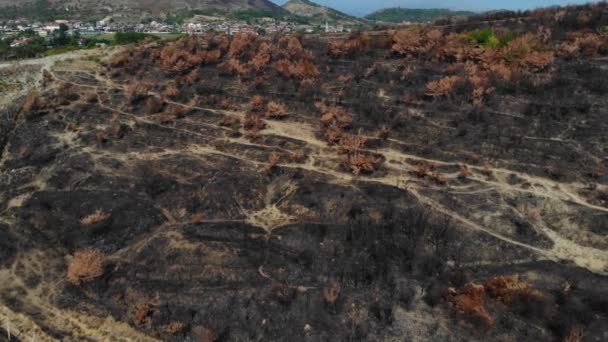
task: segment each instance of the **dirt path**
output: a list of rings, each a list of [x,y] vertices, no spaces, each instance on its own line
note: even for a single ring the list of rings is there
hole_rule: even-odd
[[[422,194],[421,190],[429,190],[465,195],[478,194],[489,191],[495,191],[504,196],[522,193],[542,199],[547,199],[580,206],[601,213],[607,213],[608,209],[589,203],[576,193],[588,186],[581,183],[561,183],[549,179],[499,167],[481,167],[464,163],[454,163],[407,154],[390,147],[367,151],[381,154],[392,163],[385,163],[386,173],[383,177],[355,177],[327,166],[323,161],[337,160],[335,150],[316,137],[316,127],[308,123],[266,120],[266,129],[260,132],[262,136],[287,138],[305,143],[309,151],[308,162],[304,164],[280,163],[281,167],[299,169],[317,173],[334,179],[337,183],[350,186],[354,181],[380,183],[407,191],[416,197],[420,202],[474,230],[483,232],[506,243],[530,250],[542,258],[556,261],[567,260],[598,274],[608,274],[608,251],[580,245],[560,235],[548,227],[542,221],[534,226],[553,242],[553,248],[545,249],[525,243],[486,227],[472,218],[447,208],[431,197]],[[486,187],[470,191],[450,192],[450,188],[435,186],[411,174],[419,162],[448,167],[463,166],[470,170],[469,181]],[[248,223],[271,231],[294,222],[295,218],[282,212],[280,208],[271,202],[266,207],[256,211],[242,211]],[[249,163],[258,168],[262,168],[265,164],[239,154],[219,150],[210,145],[195,145],[184,151],[172,151],[181,154],[185,152],[194,157],[215,154]],[[205,135],[191,130],[172,127],[160,124],[150,119],[120,110],[100,100],[100,107],[119,114],[135,122],[160,127],[182,133],[209,138]],[[125,89],[125,86],[86,70],[69,70],[86,73],[101,83],[101,87],[72,82],[54,74],[56,78],[76,86],[92,89],[98,92],[106,92],[110,89]],[[239,111],[230,111],[201,107],[167,100],[167,103],[189,109],[205,111],[220,115],[244,118],[246,113]],[[507,183],[508,177],[515,175],[522,180],[516,184]],[[206,127],[223,130],[227,128],[209,123],[201,123]],[[253,145],[242,139],[230,139],[235,144]],[[139,154],[140,158],[159,158],[159,155]],[[447,181],[457,179],[457,174],[445,174]],[[407,143],[396,139],[391,139],[390,143],[401,144]],[[274,150],[276,146],[253,144]],[[531,184],[531,187],[522,188],[521,183]],[[149,95],[160,97],[158,93],[150,92]],[[503,202],[504,209],[511,208]],[[165,151],[164,156],[173,152]]]

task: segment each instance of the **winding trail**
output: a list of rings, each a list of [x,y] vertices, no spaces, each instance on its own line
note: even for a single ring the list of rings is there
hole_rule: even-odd
[[[420,202],[436,211],[452,218],[468,228],[485,233],[508,244],[529,250],[543,258],[558,261],[568,261],[599,274],[608,274],[608,251],[590,247],[583,246],[561,236],[541,221],[533,226],[553,242],[553,248],[546,249],[523,242],[489,228],[462,214],[447,208],[436,200],[422,194],[420,190],[431,190],[454,195],[470,195],[494,191],[502,195],[524,194],[543,199],[550,199],[578,206],[601,213],[608,213],[608,209],[588,202],[576,193],[584,189],[588,185],[580,183],[559,183],[549,179],[499,167],[482,167],[475,165],[442,161],[405,153],[390,147],[385,147],[366,151],[380,154],[392,162],[384,164],[385,173],[381,176],[356,176],[336,170],[338,159],[334,148],[317,138],[317,128],[312,123],[266,120],[266,128],[259,133],[263,136],[284,138],[298,141],[305,144],[309,153],[307,163],[279,163],[280,167],[304,170],[329,177],[336,183],[352,187],[354,181],[378,183],[398,188],[414,195]],[[451,187],[438,187],[423,181],[411,173],[420,162],[446,167],[464,166],[471,172],[466,178],[475,185],[481,185],[484,187],[466,191],[450,191]],[[294,222],[295,218],[282,212],[276,205],[269,203],[267,207],[255,211],[243,210],[247,222],[270,231]],[[182,150],[151,154],[138,154],[140,158],[158,158],[172,154],[181,154],[185,152],[195,157],[214,154],[248,163],[257,168],[263,167],[265,163],[232,152],[220,151],[211,144],[199,145],[191,145],[186,151]],[[211,137],[195,131],[163,125],[147,118],[126,112],[102,101],[100,96],[99,107],[119,114],[137,123],[149,125],[207,139]],[[115,89],[124,90],[126,87],[89,70],[69,70],[69,72],[83,72],[101,83],[95,86],[83,84],[62,78],[53,72],[55,78],[64,82],[100,93]],[[224,116],[245,118],[245,111],[230,111],[203,107],[171,101],[165,101],[169,104],[192,110],[198,110]],[[239,144],[287,151],[277,146],[255,144],[242,139],[219,139]],[[195,124],[222,131],[230,131],[225,127],[206,122]],[[511,185],[504,180],[513,175],[519,177],[522,181]],[[457,180],[458,174],[444,175],[448,182]],[[390,138],[389,143],[407,145],[406,142]],[[161,97],[159,93],[149,92],[151,96]],[[524,182],[532,185],[528,187],[521,187]],[[494,177],[487,177],[490,172]],[[506,208],[506,204],[498,203]]]

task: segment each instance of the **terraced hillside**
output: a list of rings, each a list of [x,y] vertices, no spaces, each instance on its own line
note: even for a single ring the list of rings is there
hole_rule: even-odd
[[[175,42],[149,42],[106,57],[65,60],[48,69],[38,91],[2,111],[0,171],[0,336],[18,340],[58,340],[269,341],[536,340],[602,341],[608,333],[608,240],[607,41],[602,4],[590,11],[578,8],[539,11],[537,20],[553,20],[543,31],[505,24],[488,30],[420,27],[394,32],[371,32],[331,38],[283,36],[271,37],[211,35],[185,38]],[[580,28],[565,25],[573,16]]]

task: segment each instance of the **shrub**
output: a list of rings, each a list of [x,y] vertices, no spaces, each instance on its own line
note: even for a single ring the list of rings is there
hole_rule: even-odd
[[[508,305],[512,304],[516,296],[524,297],[527,300],[537,301],[542,300],[545,298],[544,294],[533,288],[530,284],[520,281],[518,275],[514,275],[510,276],[499,276],[489,279],[484,285],[488,294],[492,297],[499,300],[505,304]]]
[[[133,313],[132,319],[135,324],[139,326],[139,325],[143,325],[149,323],[151,319],[150,315],[152,312],[152,308],[151,304],[143,303],[138,305]]]
[[[446,300],[451,303],[456,311],[460,314],[471,317],[473,319],[481,323],[484,327],[489,328],[494,327],[494,318],[489,313],[485,307],[485,302],[484,298],[485,294],[485,289],[483,285],[472,283],[468,283],[464,288],[458,291],[452,288],[449,288],[445,296]]]
[[[501,45],[501,41],[495,36],[491,28],[485,28],[469,32],[466,37],[469,41],[473,43],[481,46],[493,48],[497,48]]]
[[[302,81],[304,80],[313,79],[313,80],[318,78],[320,74],[318,70],[315,65],[311,62],[303,59],[298,61],[291,61],[287,59],[283,59],[276,62],[274,66],[277,72],[283,77],[287,79],[298,79]]]
[[[185,330],[186,326],[184,323],[178,321],[174,321],[165,326],[164,330],[169,333],[172,334],[177,334]]]
[[[343,157],[343,163],[354,175],[358,175],[362,173],[372,173],[376,168],[382,161],[382,159],[378,157],[371,155],[358,152],[352,155],[349,154]]]
[[[254,34],[246,33],[239,33],[234,36],[231,42],[228,52],[228,56],[232,58],[237,58],[241,56],[245,51],[250,51],[256,42],[257,38]]]
[[[93,225],[101,222],[105,221],[108,217],[102,209],[97,209],[96,211],[82,218],[80,222],[82,225],[87,226]]]
[[[69,282],[76,285],[80,285],[82,282],[86,282],[101,276],[103,273],[104,256],[100,251],[93,249],[87,249],[85,250],[77,251],[74,255],[68,266],[67,274],[66,277]]]
[[[569,332],[564,338],[564,342],[582,342],[584,337],[584,330],[580,327],[573,327]]]
[[[291,160],[296,163],[302,163],[306,161],[307,157],[304,150],[297,150],[291,154]]]
[[[147,96],[149,88],[149,86],[143,83],[138,81],[134,81],[129,84],[125,90],[125,93],[132,103],[142,99]]]
[[[272,101],[270,101],[267,105],[266,117],[276,119],[284,118],[288,116],[288,109],[286,105],[280,102]]]
[[[45,101],[43,100],[37,92],[31,92],[27,97],[22,107],[21,112],[24,113],[28,113],[32,111],[40,110],[46,107]]]
[[[331,280],[324,289],[323,292],[323,296],[324,300],[327,305],[334,306],[340,294],[341,290],[341,285],[337,281]]]
[[[459,76],[447,76],[437,80],[427,83],[426,87],[425,94],[432,97],[444,97],[450,95],[453,91],[454,87],[463,79]]]
[[[178,95],[179,93],[179,91],[175,85],[168,85],[163,92],[163,95],[167,97],[174,97]]]
[[[148,114],[153,114],[161,112],[164,106],[164,101],[163,101],[159,98],[152,96],[153,97],[149,97],[146,101],[145,107],[147,115]]]
[[[280,157],[277,153],[274,152],[269,155],[267,163],[265,167],[265,171],[266,173],[270,173],[273,171],[280,161],[281,158]]]
[[[327,107],[323,108],[324,112],[320,120],[323,125],[328,126],[334,125],[341,128],[347,128],[351,126],[353,120],[351,115],[347,113],[345,109],[341,107]]]
[[[257,113],[263,112],[264,108],[265,100],[263,96],[259,95],[256,95],[251,98],[250,103],[252,113],[253,112],[259,112]]]
[[[196,341],[203,342],[216,342],[218,339],[218,334],[212,328],[205,326],[196,326],[192,328],[193,335],[197,337]]]
[[[333,41],[328,43],[327,52],[330,57],[335,58],[346,57],[350,57],[361,52],[366,50],[370,44],[370,38],[366,33],[353,37],[347,40]]]
[[[440,44],[444,34],[439,29],[427,29],[421,26],[417,26],[415,27],[396,31],[393,35],[393,41],[392,50],[395,52],[405,56],[416,57],[430,52]]]

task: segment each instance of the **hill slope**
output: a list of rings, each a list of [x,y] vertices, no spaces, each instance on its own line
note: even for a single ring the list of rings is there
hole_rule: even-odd
[[[463,11],[454,11],[447,9],[419,9],[397,8],[386,8],[388,9],[383,9],[368,15],[365,18],[369,20],[398,23],[403,21],[420,22],[426,22],[431,21],[440,17],[451,16],[470,16],[476,13],[473,12]]]
[[[99,1],[91,0],[77,0],[61,1],[53,0],[48,2],[50,8],[69,8],[84,12],[101,12],[114,13],[119,11],[130,10],[153,13],[183,10],[224,10],[247,9],[281,10],[280,6],[276,5],[268,0],[161,0],[157,1],[153,0],[119,0],[115,1],[103,0]],[[35,1],[27,0],[0,0],[0,7],[9,6],[22,6],[31,4]]]
[[[316,21],[343,22],[360,22],[360,20],[331,8],[323,6],[307,0],[290,0],[281,7],[287,11],[295,15],[310,18]]]

